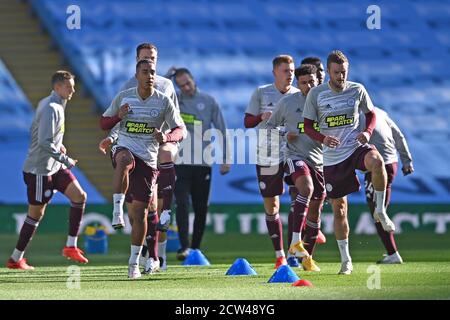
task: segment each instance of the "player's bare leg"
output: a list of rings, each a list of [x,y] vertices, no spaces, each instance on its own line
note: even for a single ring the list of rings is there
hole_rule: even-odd
[[[347,213],[348,215],[348,206],[347,197],[332,199],[331,202],[332,208],[334,216],[334,224],[335,234],[337,242],[341,257],[341,269],[339,274],[351,274],[352,270],[353,270],[352,261],[349,251],[349,245],[348,241],[349,233],[349,227]]]
[[[116,166],[114,171],[113,182],[113,216],[112,225],[114,229],[122,229],[125,225],[123,215],[123,206],[125,199],[125,194],[128,188],[129,182],[129,173],[132,169],[134,160],[130,152],[126,150],[120,150],[115,157],[116,162]]]
[[[62,253],[66,258],[82,263],[88,263],[88,259],[84,255],[83,251],[77,247],[78,234],[81,223],[82,218],[84,214],[85,206],[87,198],[87,194],[82,188],[77,180],[73,180],[67,187],[64,193],[70,200],[71,202],[69,217],[69,228],[67,241]]]
[[[139,260],[144,242],[147,229],[147,208],[148,204],[140,201],[133,200],[132,204],[127,202],[128,213],[130,217],[131,227],[131,252],[129,260],[128,277],[134,279],[141,277],[141,274],[139,270]]]
[[[374,219],[382,224],[384,230],[388,232],[395,231],[395,226],[394,224],[387,215],[385,205],[386,195],[387,175],[383,160],[381,156],[378,151],[372,150],[365,155],[364,159],[364,163],[367,169],[371,172],[372,178],[372,183],[374,188],[375,204]]]
[[[28,209],[28,213],[23,225],[21,229],[19,234],[19,238],[15,248],[11,256],[7,262],[6,266],[11,269],[32,270],[35,268],[32,266],[27,264],[26,259],[23,259],[26,248],[32,239],[33,235],[34,235],[39,224],[43,217],[45,212],[46,204],[40,205],[29,205]]]
[[[276,261],[275,268],[277,268],[281,265],[286,265],[287,263],[283,246],[282,229],[282,225],[279,213],[280,204],[279,197],[275,196],[276,197],[264,197],[264,206],[266,214],[266,224],[268,232],[273,244],[277,260]]]

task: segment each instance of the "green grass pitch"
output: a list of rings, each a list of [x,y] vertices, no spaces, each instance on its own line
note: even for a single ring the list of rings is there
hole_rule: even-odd
[[[61,256],[60,252],[66,236],[58,234],[36,234],[25,256],[37,269],[28,273],[0,267],[0,299],[187,299],[227,300],[232,299],[294,299],[298,300],[317,299],[450,299],[450,238],[448,234],[440,235],[413,233],[397,236],[397,244],[405,261],[404,265],[380,265],[380,289],[368,289],[367,282],[372,273],[367,272],[368,267],[381,258],[383,250],[380,240],[375,236],[350,236],[350,248],[354,263],[354,273],[349,276],[336,275],[340,266],[338,249],[333,235],[328,235],[328,242],[317,247],[315,258],[323,271],[316,273],[305,272],[299,269],[294,270],[300,278],[310,280],[315,287],[310,288],[292,287],[287,283],[270,284],[266,282],[273,273],[274,258],[270,240],[265,235],[218,235],[206,234],[204,240],[204,252],[211,263],[211,267],[182,267],[173,253],[169,253],[169,267],[167,271],[151,275],[144,275],[141,279],[132,281],[127,279],[127,265],[129,250],[129,237],[122,235],[110,236],[109,241],[109,253],[105,255],[87,255],[91,263],[80,266],[80,289],[69,289],[67,268],[73,264]],[[239,257],[245,257],[252,265],[259,275],[232,277],[224,275],[234,260]],[[0,238],[0,260],[5,263],[17,240],[17,236],[2,234]]]

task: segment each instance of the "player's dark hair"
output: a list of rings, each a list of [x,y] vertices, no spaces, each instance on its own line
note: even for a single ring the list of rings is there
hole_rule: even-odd
[[[139,70],[140,66],[144,64],[148,64],[151,65],[155,63],[151,60],[147,59],[141,59],[143,60],[139,60],[136,65],[136,73]]]
[[[319,67],[322,62],[320,58],[315,56],[310,56],[305,58],[301,61],[301,65],[306,64],[311,64],[317,66],[315,67]]]
[[[272,62],[274,68],[279,65],[283,63],[289,63],[287,64],[294,63],[294,59],[289,55],[279,55],[275,57]]]
[[[139,57],[139,54],[142,49],[152,49],[156,51],[156,52],[158,51],[156,46],[154,44],[150,43],[142,43],[138,45],[136,49],[136,57]]]
[[[331,63],[335,63],[340,64],[348,63],[348,60],[344,53],[338,50],[334,50],[328,55],[327,62],[327,69],[330,67]]]
[[[295,77],[297,80],[300,76],[314,74],[315,76],[317,72],[317,68],[315,65],[309,64],[303,64],[296,68],[295,71]]]
[[[190,71],[186,68],[177,68],[174,73],[174,78],[175,78],[184,74],[185,74],[189,75],[191,79],[195,79],[194,78]]]
[[[53,75],[51,79],[51,83],[53,87],[56,83],[60,83],[65,81],[66,80],[75,79],[75,76],[68,71],[62,70],[57,70]]]

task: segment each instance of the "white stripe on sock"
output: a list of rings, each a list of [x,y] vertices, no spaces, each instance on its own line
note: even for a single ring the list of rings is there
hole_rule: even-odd
[[[69,247],[77,247],[77,239],[76,235],[75,237],[69,235],[66,242],[66,246]]]
[[[19,251],[19,250],[15,248],[11,256],[11,259],[15,261],[16,262],[22,259],[24,255],[24,251]]]

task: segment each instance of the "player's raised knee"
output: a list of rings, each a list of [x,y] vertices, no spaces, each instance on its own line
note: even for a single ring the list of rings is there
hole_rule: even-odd
[[[79,192],[75,194],[71,200],[74,202],[79,203],[86,203],[87,199],[87,194],[84,190],[80,190]]]
[[[165,144],[159,148],[159,155],[158,155],[160,163],[173,162],[174,160],[175,155],[177,151],[175,145],[168,143]]]
[[[133,163],[133,159],[130,154],[129,154],[126,152],[120,152],[117,156],[117,162],[120,167],[123,168],[131,167]]]

